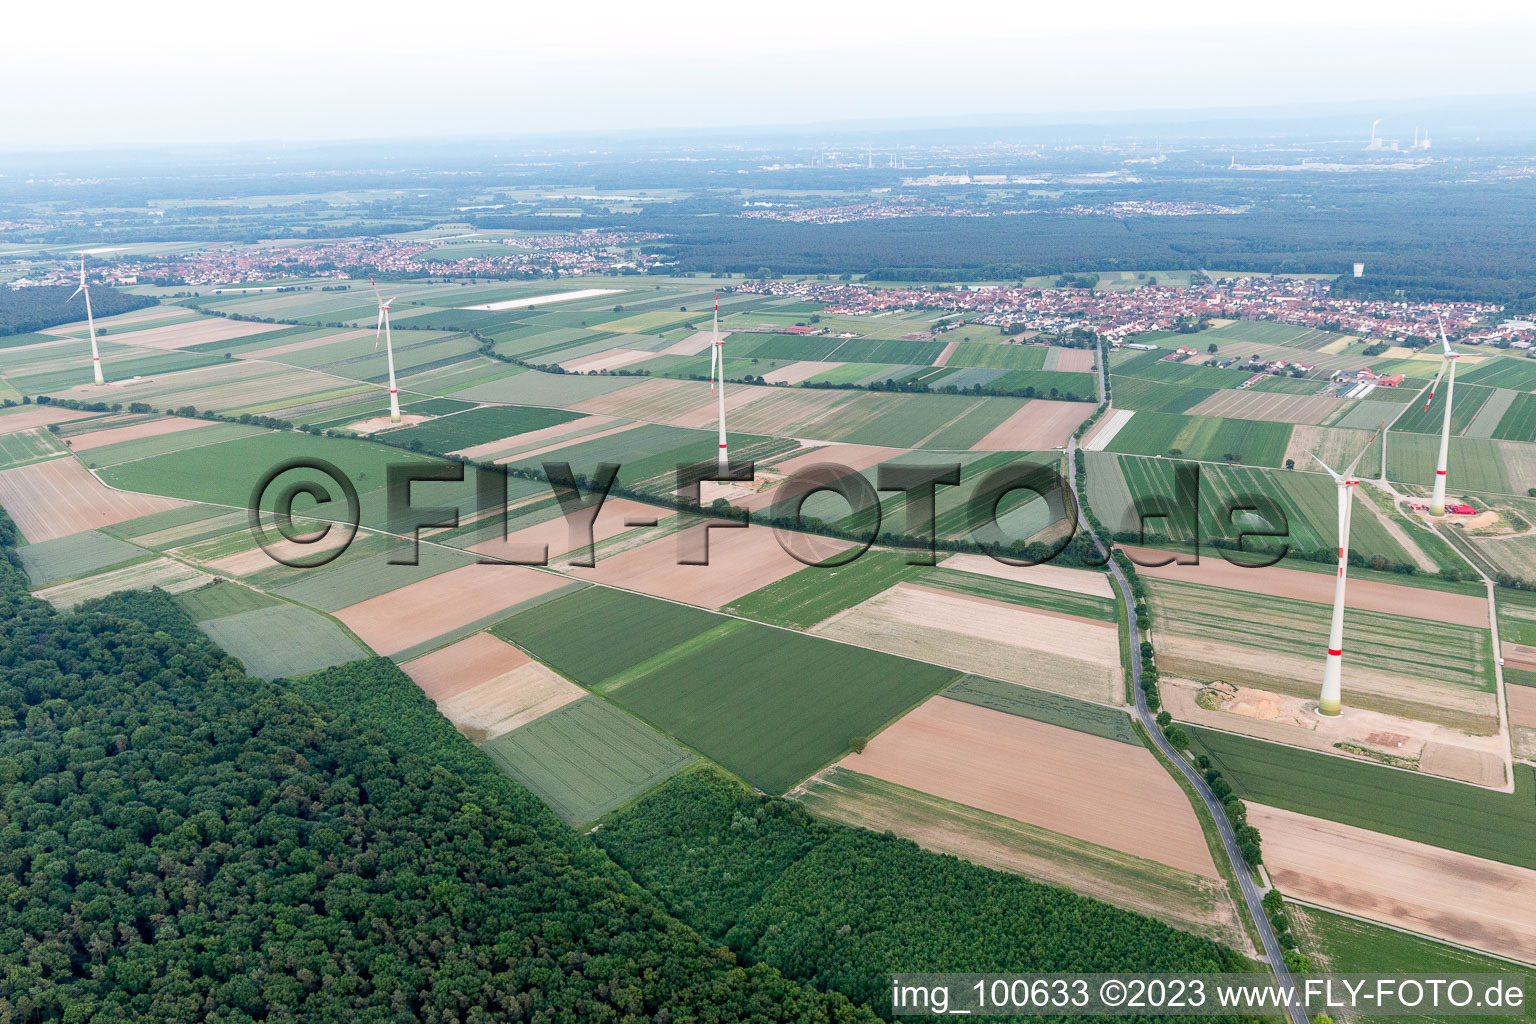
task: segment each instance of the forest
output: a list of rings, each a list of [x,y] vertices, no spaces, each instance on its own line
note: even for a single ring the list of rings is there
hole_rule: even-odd
[[[161,591],[117,594],[63,615],[30,596],[14,555],[15,528],[2,520],[0,564],[0,896],[8,907],[0,927],[0,1019],[19,1022],[214,1021],[737,1021],[857,1022],[875,1020],[868,1009],[785,978],[769,965],[743,966],[668,914],[585,838],[569,831],[531,795],[495,771],[392,663],[382,659],[350,663],[291,688],[255,679],[210,643]]]
[[[795,802],[759,795],[717,769],[703,766],[684,772],[618,815],[595,834],[598,844],[671,910],[713,942],[722,942],[747,961],[771,963],[790,977],[832,989],[891,1014],[888,978],[892,972],[1241,971],[1247,963],[1236,952],[1147,918],[1070,892],[924,850],[908,839],[816,820]]]
[[[0,287],[0,336],[34,332],[61,324],[83,321],[86,316],[83,297],[69,298],[75,289],[67,285],[19,288]],[[157,304],[158,300],[152,297],[129,294],[105,285],[92,285],[91,290],[92,313],[98,319]]]

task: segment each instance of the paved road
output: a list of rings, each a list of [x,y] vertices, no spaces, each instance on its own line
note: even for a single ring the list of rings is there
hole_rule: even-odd
[[[1234,830],[1219,801],[1195,766],[1165,738],[1148,707],[1141,687],[1142,665],[1139,625],[1134,596],[1128,580],[1119,565],[1110,559],[1108,567],[1125,602],[1129,630],[1131,667],[1136,716],[1164,756],[1177,767],[1199,795],[1216,825],[1226,854],[1260,936],[1265,955],[1278,983],[1283,986],[1294,984],[1273,929],[1262,907],[1261,894],[1252,879],[1237,843]],[[1082,511],[1082,500],[1078,493],[1075,469],[1076,441],[1072,439],[1067,448],[1069,486],[1078,502],[1078,528],[1092,539],[1099,556],[1107,556],[1104,544],[1092,529]],[[1288,1015],[1293,1024],[1308,1024],[1309,1016],[1299,1003],[1288,1007]],[[1100,358],[1101,383],[1104,371]]]

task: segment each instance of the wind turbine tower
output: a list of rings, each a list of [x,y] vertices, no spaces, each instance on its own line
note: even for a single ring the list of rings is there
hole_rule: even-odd
[[[79,285],[68,301],[72,301],[76,295],[84,295],[93,366],[94,382],[98,387],[105,384],[100,360],[89,293],[89,286],[86,280],[85,269],[85,253],[83,249],[80,253],[80,268]]]
[[[396,297],[387,300],[383,300],[371,274],[370,282],[378,302],[379,316],[376,331],[375,352],[377,348],[380,330],[382,332],[386,349],[389,384],[390,408],[390,418],[392,423],[400,423],[401,419],[392,350],[392,340],[389,314],[390,306]]]
[[[1452,416],[1456,361],[1461,355],[1450,347],[1443,328],[1443,324],[1437,311],[1437,320],[1443,351],[1442,363],[1430,390],[1430,395],[1425,407],[1426,412],[1434,398],[1435,390],[1442,376],[1446,377],[1447,385],[1439,452],[1430,511],[1433,516],[1445,515],[1445,498],[1449,440]]]
[[[1311,457],[1326,470],[1336,483],[1338,508],[1338,566],[1322,688],[1318,710],[1321,715],[1332,717],[1341,715],[1342,647],[1343,617],[1346,585],[1353,489],[1361,482],[1354,474],[1356,466],[1370,446],[1369,441],[1365,448],[1345,470],[1342,474],[1335,472],[1313,453]]]
[[[713,324],[713,341],[711,345],[711,389],[718,397],[718,469],[720,477],[727,476],[729,469],[725,416],[723,349],[724,343],[719,331],[718,322],[718,291],[715,296]],[[719,378],[718,387],[716,385],[717,370]]]

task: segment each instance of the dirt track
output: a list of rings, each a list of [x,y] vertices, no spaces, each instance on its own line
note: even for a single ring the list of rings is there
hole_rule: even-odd
[[[845,757],[839,766],[1208,877],[1218,877],[1200,826],[1185,794],[1146,749],[936,696],[870,741],[864,752]]]
[[[1248,820],[1263,833],[1266,866],[1280,890],[1304,900],[1418,932],[1536,963],[1536,871],[1475,857],[1355,827],[1250,803]]]

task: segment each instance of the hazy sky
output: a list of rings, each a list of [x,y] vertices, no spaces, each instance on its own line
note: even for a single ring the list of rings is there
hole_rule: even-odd
[[[7,51],[0,65],[0,147],[479,134],[806,123],[853,118],[1194,108],[1536,92],[1536,5],[1524,0],[1419,3],[1297,0],[1263,4],[1219,0],[971,3],[700,2],[540,4],[497,2],[339,4],[328,2],[72,4],[19,0],[5,14]]]

